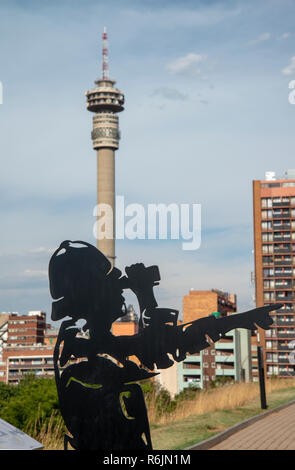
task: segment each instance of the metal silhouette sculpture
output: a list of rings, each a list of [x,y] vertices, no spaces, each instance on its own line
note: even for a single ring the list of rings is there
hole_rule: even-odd
[[[147,411],[141,386],[137,382],[156,376],[155,370],[168,368],[175,362],[183,361],[187,354],[194,354],[210,346],[209,340],[216,342],[227,332],[236,328],[256,329],[260,327],[266,330],[273,323],[269,313],[280,305],[271,305],[218,319],[213,315],[189,323],[177,325],[178,310],[158,307],[153,291],[154,286],[159,285],[160,277],[158,266],[145,267],[141,262],[125,268],[126,276],[122,276],[121,270],[111,266],[107,258],[95,247],[85,242],[77,241],[64,241],[52,256],[49,266],[50,291],[54,300],[52,304],[52,320],[62,320],[67,317],[61,324],[54,353],[54,369],[61,413],[66,426],[72,437],[65,435],[65,449],[68,441],[75,450],[95,450],[152,449]],[[122,291],[128,288],[137,296],[140,310],[139,333],[129,336],[115,336],[110,332],[113,322],[127,313]],[[82,330],[88,334],[81,337],[81,329],[75,323],[82,319],[86,321]],[[127,358],[137,356],[140,366]]]

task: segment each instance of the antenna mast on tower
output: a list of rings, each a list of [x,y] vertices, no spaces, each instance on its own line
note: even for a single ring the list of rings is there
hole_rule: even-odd
[[[103,67],[102,73],[103,71],[102,77],[104,80],[108,80],[109,78],[108,56],[108,41],[106,27],[104,27],[104,31],[102,36],[103,42],[103,47],[102,51],[103,59]]]

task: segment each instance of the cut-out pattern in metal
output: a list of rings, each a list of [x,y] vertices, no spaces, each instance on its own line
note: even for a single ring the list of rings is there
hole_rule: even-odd
[[[72,437],[65,435],[65,448],[69,440],[72,447],[78,450],[152,449],[148,418],[142,390],[137,382],[157,375],[156,370],[170,367],[175,361],[180,362],[189,354],[197,353],[209,346],[209,340],[216,342],[226,333],[235,328],[257,329],[258,326],[266,330],[273,323],[269,313],[281,305],[271,305],[218,319],[213,315],[185,324],[177,324],[178,310],[158,307],[153,291],[154,286],[159,284],[160,274],[157,266],[146,267],[141,263],[125,267],[125,277],[118,268],[112,268],[107,258],[95,247],[85,242],[77,241],[64,241],[52,256],[49,266],[50,291],[54,300],[52,304],[52,320],[63,320],[60,327],[54,354],[55,376],[61,412],[68,430]],[[139,333],[129,336],[114,336],[111,331],[112,323],[127,313],[122,291],[127,288],[134,292],[138,300],[140,310]],[[83,328],[77,325],[78,320],[84,320]],[[138,364],[130,360],[130,356],[136,356]]]

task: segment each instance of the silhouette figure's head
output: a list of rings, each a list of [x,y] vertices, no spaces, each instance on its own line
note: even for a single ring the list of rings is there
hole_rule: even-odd
[[[121,271],[116,268],[112,268],[111,264],[107,258],[94,246],[85,242],[76,241],[72,242],[67,240],[62,243],[52,256],[49,265],[49,273],[50,291],[53,298],[51,318],[55,321],[68,316],[75,320],[82,319],[86,319],[90,323],[95,323],[105,328],[110,328],[112,323],[118,318],[127,312],[123,312],[124,298],[122,295]]]

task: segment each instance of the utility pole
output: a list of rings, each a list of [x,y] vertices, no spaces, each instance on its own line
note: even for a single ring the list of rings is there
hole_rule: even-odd
[[[265,375],[264,368],[263,353],[262,348],[263,347],[259,346],[257,348],[258,362],[259,382],[260,387],[260,391],[261,409],[267,409],[266,395],[265,386]]]

